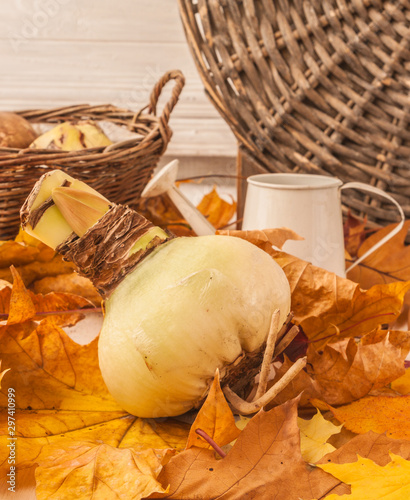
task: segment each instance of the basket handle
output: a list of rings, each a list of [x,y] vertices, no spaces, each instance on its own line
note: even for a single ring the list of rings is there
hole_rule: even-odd
[[[175,84],[172,91],[172,94],[169,100],[166,104],[164,108],[160,119],[164,126],[168,124],[170,117],[172,111],[179,99],[179,97],[185,84],[185,78],[182,72],[178,70],[171,70],[164,74],[156,84],[150,96],[149,112],[156,115],[156,111],[158,100],[165,85],[171,80],[175,80]]]

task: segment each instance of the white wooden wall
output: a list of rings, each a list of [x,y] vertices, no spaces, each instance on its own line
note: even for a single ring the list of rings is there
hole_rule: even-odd
[[[158,78],[169,69],[181,69],[185,75],[187,83],[171,120],[174,136],[168,150],[169,155],[202,156],[235,156],[236,143],[229,128],[207,99],[189,51],[180,19],[176,0],[0,0],[0,110],[41,109],[70,104],[91,103],[110,103],[138,110],[148,102],[148,96]]]

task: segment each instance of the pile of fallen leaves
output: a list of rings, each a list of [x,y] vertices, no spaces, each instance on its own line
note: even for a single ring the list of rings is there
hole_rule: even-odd
[[[232,235],[250,240],[270,254],[286,272],[292,291],[293,322],[301,327],[300,345],[273,362],[271,385],[293,364],[299,355],[307,355],[307,367],[277,397],[271,405],[250,418],[234,417],[222,393],[217,376],[201,411],[177,418],[143,419],[125,413],[109,395],[98,369],[97,338],[86,344],[75,343],[67,332],[91,314],[101,315],[100,297],[90,283],[76,274],[73,264],[62,261],[53,251],[23,233],[14,241],[0,242],[0,408],[0,498],[6,497],[10,470],[10,443],[16,443],[16,492],[23,483],[35,484],[37,499],[119,499],[161,498],[186,499],[341,499],[401,499],[410,498],[410,372],[405,367],[410,348],[407,320],[410,284],[410,247],[403,244],[410,222],[402,231],[344,279],[273,248],[272,243],[279,249],[291,234],[282,230],[244,232],[230,231]],[[347,259],[355,259],[391,228],[368,234],[350,218],[346,226]],[[8,395],[11,387],[16,411],[10,413]]]

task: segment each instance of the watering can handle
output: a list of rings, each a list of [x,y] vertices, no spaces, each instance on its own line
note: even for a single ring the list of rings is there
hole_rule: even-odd
[[[380,189],[361,182],[349,182],[340,187],[341,190],[352,188],[371,193],[376,194],[387,199],[396,206],[398,210],[401,217],[401,220],[397,226],[379,241],[359,258],[346,270],[346,273],[355,267],[361,262],[365,259],[377,249],[381,247],[385,243],[389,240],[401,230],[404,224],[405,220],[405,216],[402,208],[398,202],[391,196]]]

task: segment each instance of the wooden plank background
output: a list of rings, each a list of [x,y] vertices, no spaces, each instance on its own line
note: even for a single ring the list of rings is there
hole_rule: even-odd
[[[137,110],[147,104],[149,94],[158,78],[169,69],[181,69],[186,77],[187,83],[171,120],[174,136],[168,150],[169,155],[202,156],[236,156],[236,142],[229,128],[210,103],[203,90],[203,86],[191,57],[180,19],[176,0],[8,0],[0,3],[0,109],[9,110],[38,108],[42,109],[74,103],[111,103]],[[165,102],[167,91],[159,103]]]

